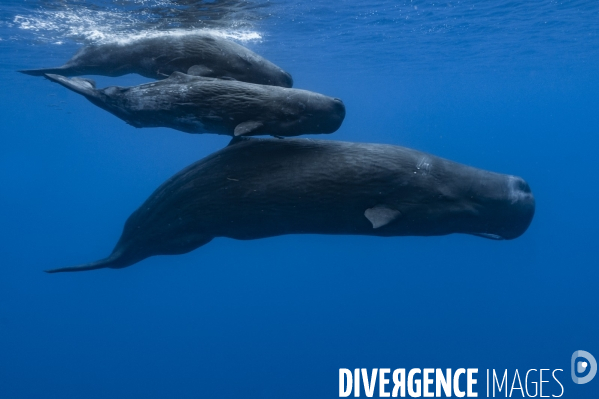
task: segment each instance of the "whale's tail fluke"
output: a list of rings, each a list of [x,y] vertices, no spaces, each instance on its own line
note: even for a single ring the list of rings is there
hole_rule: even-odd
[[[76,77],[74,78],[68,78],[61,75],[51,74],[45,74],[44,76],[49,80],[58,83],[67,88],[82,95],[86,96],[90,96],[96,93],[96,85],[95,81],[91,79],[81,78]]]
[[[98,261],[76,266],[60,268],[55,269],[45,270],[46,274],[47,273],[72,272],[93,270],[110,267],[111,261],[110,257]]]
[[[123,256],[123,252],[117,250],[110,255],[106,258],[93,262],[85,264],[75,266],[46,270],[44,271],[47,273],[73,272],[95,270],[105,268],[121,268],[126,267],[142,259],[136,259],[132,261],[130,258]]]
[[[56,67],[54,68],[45,68],[39,69],[23,70],[19,70],[18,72],[29,75],[34,76],[43,76],[47,74],[66,74],[67,70],[63,67]]]
[[[80,271],[86,271],[93,270],[110,267],[112,260],[110,257],[104,259],[86,264],[76,266],[59,268],[55,269],[45,270],[46,273],[73,272]]]

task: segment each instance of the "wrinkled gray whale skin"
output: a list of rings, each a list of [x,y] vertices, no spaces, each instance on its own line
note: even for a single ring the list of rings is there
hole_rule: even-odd
[[[198,77],[176,72],[165,80],[129,87],[110,86],[104,89],[96,89],[94,81],[81,78],[68,78],[57,75],[47,74],[47,78],[85,96],[88,100],[137,128],[148,127],[167,127],[189,133],[211,133],[240,136],[265,135],[294,136],[304,134],[333,133],[339,128],[345,116],[345,107],[341,100],[305,90],[253,84],[231,80]]]
[[[166,35],[155,37],[143,38],[122,43],[101,44],[84,47],[61,67],[19,71],[28,75],[42,76],[48,73],[66,76],[99,75],[115,77],[133,73],[152,79],[166,79],[174,72],[181,72],[194,75],[217,78],[229,78],[241,81],[259,84],[292,87],[293,83],[291,75],[274,64],[244,47],[231,41],[208,34],[191,33],[182,35]]]
[[[527,183],[519,177],[494,173],[463,165],[428,154],[399,146],[302,139],[274,139],[234,138],[229,146],[189,166],[163,183],[127,221],[120,239],[109,257],[89,264],[52,270],[48,272],[80,271],[104,268],[124,268],[151,256],[187,253],[219,237],[247,240],[289,234],[337,234],[383,236],[430,236],[463,233],[498,239],[514,239],[525,232],[534,217],[535,201]]]

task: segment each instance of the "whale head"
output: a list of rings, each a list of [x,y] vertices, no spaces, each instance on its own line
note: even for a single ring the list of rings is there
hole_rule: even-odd
[[[528,228],[533,218],[535,210],[535,200],[529,185],[526,181],[519,177],[510,175],[499,175],[497,182],[490,179],[489,184],[481,181],[477,188],[481,193],[476,201],[472,201],[472,206],[478,208],[478,221],[472,225],[473,229],[469,233],[486,238],[502,240],[513,239],[522,235]]]
[[[535,210],[535,199],[527,182],[520,177],[496,173],[474,168],[438,158],[430,163],[420,160],[414,168],[414,173],[411,168],[407,171],[415,176],[411,188],[410,204],[404,204],[403,216],[409,220],[419,221],[420,226],[411,225],[412,229],[421,229],[423,235],[462,233],[498,240],[510,240],[518,237],[526,231],[532,221]]]
[[[259,62],[252,70],[252,78],[248,77],[246,81],[267,85],[278,86],[286,88],[291,88],[293,85],[293,79],[290,73],[289,73],[272,63],[264,59],[263,62]]]
[[[294,93],[283,100],[273,114],[273,122],[270,130],[275,132],[280,131],[284,131],[286,136],[295,136],[305,134],[327,134],[332,133],[339,129],[345,117],[346,112],[344,103],[339,99],[316,93],[303,90],[294,90]]]

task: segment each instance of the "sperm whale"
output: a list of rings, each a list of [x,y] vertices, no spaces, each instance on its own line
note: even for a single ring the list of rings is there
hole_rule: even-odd
[[[320,234],[388,236],[431,236],[461,233],[496,239],[514,239],[526,231],[534,215],[535,201],[528,184],[519,177],[486,171],[399,146],[305,139],[264,139],[239,137],[233,139],[229,146],[187,167],[163,183],[126,221],[122,234],[111,254],[105,259],[83,265],[49,270],[50,273],[127,267],[151,256],[183,254],[202,246],[217,237],[249,240],[288,234]]]
[[[208,33],[189,33],[181,35],[166,34],[152,37],[146,37],[127,41],[93,45],[83,47],[68,61],[60,67],[29,70],[21,70],[22,73],[37,76],[48,74],[57,74],[65,76],[98,75],[115,77],[133,73],[152,79],[167,79],[174,71],[199,76],[230,79],[259,84],[287,87],[292,87],[293,83],[291,75],[271,62],[239,44]]]

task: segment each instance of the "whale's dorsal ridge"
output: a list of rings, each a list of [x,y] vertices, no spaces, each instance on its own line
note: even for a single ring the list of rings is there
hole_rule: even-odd
[[[192,76],[184,73],[183,72],[175,71],[176,72],[172,72],[171,75],[169,75],[168,79],[175,80],[183,80],[185,81],[192,80]]]
[[[374,229],[382,227],[392,222],[398,218],[402,214],[397,210],[392,208],[386,205],[378,205],[367,209],[364,213],[365,217],[372,223]]]

